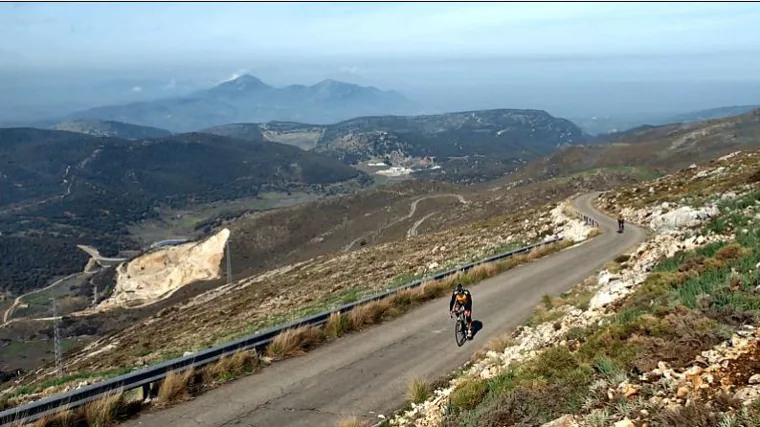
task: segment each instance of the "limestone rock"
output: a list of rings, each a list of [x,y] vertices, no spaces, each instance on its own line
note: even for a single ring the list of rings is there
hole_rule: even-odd
[[[221,263],[225,253],[225,246],[230,234],[229,229],[225,228],[201,242],[191,242],[175,246],[161,248],[147,253],[117,268],[116,283],[112,296],[100,303],[97,309],[107,309],[154,302],[167,297],[180,288],[193,282],[217,279],[221,277],[222,268]]]
[[[576,424],[573,415],[565,415],[561,417],[550,422],[544,424],[540,427],[574,427]]]

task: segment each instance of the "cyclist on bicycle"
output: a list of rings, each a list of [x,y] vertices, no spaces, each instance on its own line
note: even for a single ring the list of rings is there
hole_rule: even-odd
[[[624,219],[621,212],[620,214],[619,212],[617,219],[618,225],[618,229],[621,233],[623,231],[624,225]]]
[[[472,296],[469,290],[463,288],[462,284],[460,282],[457,286],[452,295],[449,308],[452,318],[456,310],[454,309],[456,303],[456,309],[460,307],[464,307],[464,313],[468,328],[467,337],[472,338]]]

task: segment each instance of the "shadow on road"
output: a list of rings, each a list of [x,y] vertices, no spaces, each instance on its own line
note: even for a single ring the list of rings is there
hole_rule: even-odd
[[[477,335],[479,331],[483,329],[483,324],[481,321],[477,320],[473,320],[472,323],[473,334],[473,338]]]

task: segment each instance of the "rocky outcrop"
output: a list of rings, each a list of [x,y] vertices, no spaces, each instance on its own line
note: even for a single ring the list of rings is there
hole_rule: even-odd
[[[219,279],[221,275],[221,262],[225,253],[225,246],[230,234],[229,230],[225,228],[201,242],[192,242],[176,246],[166,247],[150,252],[127,263],[117,266],[116,284],[113,294],[99,305],[98,309],[105,310],[117,307],[126,307],[151,303],[166,298],[178,289],[193,282]]]
[[[551,220],[555,227],[556,233],[556,237],[562,237],[565,239],[579,242],[587,239],[592,229],[588,224],[581,220],[568,201],[564,201],[556,206],[550,213]]]

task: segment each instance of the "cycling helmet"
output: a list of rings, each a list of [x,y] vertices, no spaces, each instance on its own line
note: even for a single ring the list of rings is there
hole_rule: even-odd
[[[463,289],[463,287],[461,283],[457,284],[456,290],[457,292],[461,292]]]

